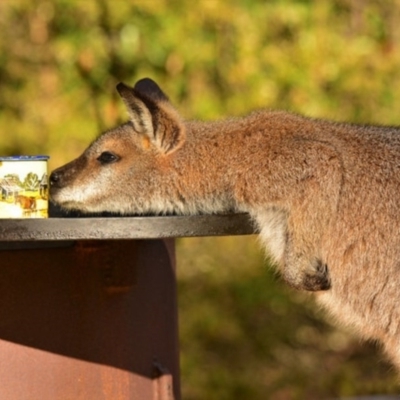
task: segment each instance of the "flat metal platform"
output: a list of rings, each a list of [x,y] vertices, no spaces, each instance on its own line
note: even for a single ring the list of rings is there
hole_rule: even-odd
[[[97,240],[102,239],[145,239],[168,238],[206,236],[249,235],[257,232],[248,214],[242,214],[205,215],[185,216],[142,216],[124,217],[120,216],[94,217],[52,217],[45,219],[0,219],[0,242],[43,241]]]

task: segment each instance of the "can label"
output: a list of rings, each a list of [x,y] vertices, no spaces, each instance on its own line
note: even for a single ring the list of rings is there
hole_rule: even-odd
[[[48,218],[48,184],[47,161],[49,157],[45,156],[19,156],[17,157],[0,157],[0,218]]]

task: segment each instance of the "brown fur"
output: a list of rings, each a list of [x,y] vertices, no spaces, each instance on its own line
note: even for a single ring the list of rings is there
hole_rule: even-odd
[[[380,340],[395,364],[400,368],[400,292],[397,281],[400,271],[400,221],[398,204],[400,193],[400,129],[388,127],[361,126],[311,119],[280,111],[260,111],[243,118],[214,122],[183,121],[155,83],[145,78],[132,89],[120,83],[118,90],[127,106],[131,121],[103,134],[77,159],[53,172],[51,176],[51,198],[64,207],[90,212],[107,211],[130,214],[165,213],[191,214],[242,211],[250,213],[259,227],[261,242],[271,254],[285,280],[294,287],[314,291],[319,301],[341,322],[357,330],[363,337]]]

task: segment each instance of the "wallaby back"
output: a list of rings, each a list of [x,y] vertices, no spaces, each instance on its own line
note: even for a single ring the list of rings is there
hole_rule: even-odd
[[[260,230],[261,241],[274,260],[284,279],[293,287],[316,292],[317,299],[341,322],[355,329],[364,337],[380,340],[396,365],[400,368],[400,313],[397,306],[400,300],[400,219],[398,203],[400,192],[400,129],[388,127],[361,126],[311,119],[280,111],[259,111],[245,117],[215,122],[184,121],[158,86],[149,79],[143,79],[132,88],[120,83],[117,89],[128,109],[130,121],[101,135],[79,158],[54,171],[50,178],[52,200],[65,208],[91,212],[107,211],[128,214],[187,214],[241,211],[250,213]]]

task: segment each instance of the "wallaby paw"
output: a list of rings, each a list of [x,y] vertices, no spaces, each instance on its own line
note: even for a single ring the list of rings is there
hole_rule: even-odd
[[[312,262],[308,261],[306,265],[299,263],[292,264],[290,268],[284,268],[282,276],[287,284],[298,290],[313,291],[318,291],[329,290],[331,287],[331,283],[330,276],[327,264],[324,263],[318,259],[314,259]]]
[[[300,285],[303,290],[312,291],[320,291],[329,290],[331,287],[331,283],[330,276],[327,264],[322,263],[320,260],[316,260],[313,266],[313,271],[304,273],[301,285]]]

